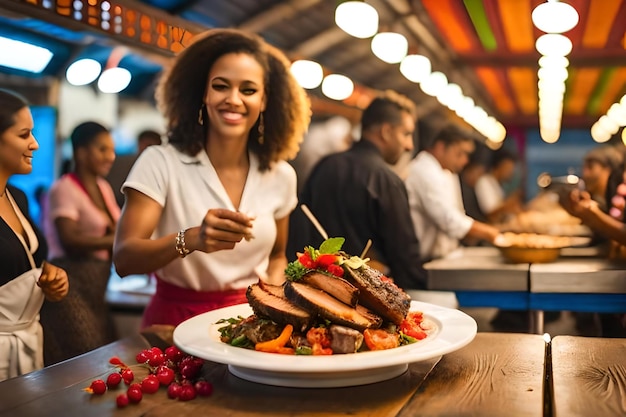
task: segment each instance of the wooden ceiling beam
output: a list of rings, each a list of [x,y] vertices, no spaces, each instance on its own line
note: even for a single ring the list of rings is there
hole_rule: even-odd
[[[288,52],[289,55],[297,57],[306,57],[309,59],[314,59],[325,51],[333,46],[346,40],[350,35],[346,34],[343,30],[336,26],[320,32],[316,35],[299,43],[297,47]]]
[[[538,67],[539,53],[534,53],[522,54],[502,52],[496,53],[474,53],[459,55],[459,59],[465,64],[472,67],[480,66],[501,67],[523,66],[526,67]],[[571,66],[584,67],[614,67],[626,66],[626,50],[618,48],[613,49],[595,50],[580,50],[567,57]]]
[[[238,28],[256,33],[262,32],[270,27],[290,18],[311,8],[318,4],[323,0],[290,0],[277,3],[276,5],[266,10],[239,24]]]

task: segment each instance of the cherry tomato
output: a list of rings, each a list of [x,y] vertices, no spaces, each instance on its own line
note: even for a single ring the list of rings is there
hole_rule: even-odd
[[[408,336],[412,337],[418,340],[421,340],[427,337],[427,334],[420,326],[423,320],[423,314],[420,312],[410,312],[400,325],[400,331]]]

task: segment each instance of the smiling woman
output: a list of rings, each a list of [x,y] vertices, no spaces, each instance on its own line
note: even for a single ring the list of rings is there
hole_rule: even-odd
[[[0,381],[41,368],[43,364],[42,330],[39,320],[39,312],[45,297],[52,301],[58,301],[68,294],[68,280],[66,272],[62,269],[44,262],[48,249],[44,238],[28,214],[28,204],[25,194],[18,189],[7,185],[8,178],[15,174],[29,174],[32,170],[32,158],[39,145],[32,133],[33,127],[33,119],[27,103],[23,98],[10,91],[0,89],[0,248],[0,350]]]
[[[162,146],[152,146],[141,154],[123,187],[126,203],[117,231],[114,252],[115,268],[120,275],[154,273],[157,277],[157,290],[144,314],[143,326],[158,324],[176,325],[193,315],[245,301],[245,288],[261,279],[275,284],[282,283],[287,262],[285,251],[289,215],[296,205],[296,173],[285,160],[294,157],[309,121],[310,111],[305,93],[290,72],[290,63],[283,54],[256,35],[240,30],[210,30],[195,37],[193,43],[180,53],[160,81],[156,95],[159,106],[168,122],[169,144]]]

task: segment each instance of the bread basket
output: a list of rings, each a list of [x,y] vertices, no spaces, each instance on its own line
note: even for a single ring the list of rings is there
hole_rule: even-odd
[[[512,233],[509,232],[499,235],[494,244],[500,251],[502,255],[508,262],[515,263],[545,263],[553,261],[560,257],[562,247],[571,246],[573,240],[567,237],[546,235],[531,233]]]
[[[546,263],[551,262],[559,258],[561,252],[561,248],[535,248],[531,247],[509,246],[508,247],[502,246],[498,246],[499,249],[503,257],[510,263]]]

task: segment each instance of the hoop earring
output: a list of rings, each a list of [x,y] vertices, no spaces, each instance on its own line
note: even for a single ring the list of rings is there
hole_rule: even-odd
[[[261,145],[265,144],[264,143],[264,119],[262,111],[259,118],[258,131],[258,143]]]
[[[204,124],[203,115],[203,110],[205,107],[204,103],[200,108],[198,112],[198,117],[197,121],[199,125],[203,125]]]

